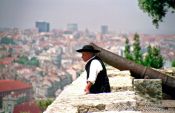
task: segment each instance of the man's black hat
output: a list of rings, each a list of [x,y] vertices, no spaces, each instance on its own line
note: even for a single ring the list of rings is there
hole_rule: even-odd
[[[76,50],[78,52],[89,52],[96,53],[101,52],[99,50],[95,50],[93,46],[89,45],[84,45],[82,49]]]

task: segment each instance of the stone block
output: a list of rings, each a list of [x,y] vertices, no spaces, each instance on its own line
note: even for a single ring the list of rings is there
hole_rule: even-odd
[[[113,70],[107,70],[107,73],[109,77],[120,76],[132,77],[130,76],[131,74],[129,70],[127,70],[123,71]]]
[[[141,97],[142,97],[147,100],[154,103],[160,103],[162,99],[162,83],[161,79],[134,79],[133,85],[134,87],[134,89],[136,93],[137,94]]]
[[[162,73],[166,74],[166,75],[175,77],[175,67],[169,67],[171,68],[161,69],[156,69],[156,70],[161,72]]]
[[[110,77],[109,80],[111,88],[111,92],[126,91],[133,91],[132,80],[134,79],[131,77],[120,76],[116,76],[114,77]]]
[[[162,100],[162,106],[168,108],[174,108],[175,110],[175,100]]]

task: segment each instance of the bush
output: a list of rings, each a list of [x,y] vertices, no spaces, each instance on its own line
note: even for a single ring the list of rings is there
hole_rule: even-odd
[[[37,100],[36,102],[38,106],[39,106],[42,111],[45,111],[49,105],[53,102],[53,99],[48,98],[50,99]]]
[[[35,66],[39,66],[39,60],[35,57],[33,57],[29,60],[27,56],[21,56],[21,58],[20,56],[18,60],[16,60],[17,63],[26,65]]]

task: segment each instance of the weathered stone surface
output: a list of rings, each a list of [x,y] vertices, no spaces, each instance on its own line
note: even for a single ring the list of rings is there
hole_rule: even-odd
[[[136,93],[137,94],[142,97],[147,101],[146,99],[148,99],[148,101],[158,103],[162,102],[160,101],[162,98],[162,81],[159,79],[134,79],[134,83],[133,86],[134,84],[134,89]]]
[[[128,91],[125,92],[105,93],[98,94],[92,94],[84,95],[84,94],[73,96],[68,96],[68,95],[64,97],[62,95],[62,98],[57,98],[52,105],[48,107],[47,111],[44,113],[50,113],[50,111],[54,111],[57,109],[60,113],[64,113],[64,111],[69,111],[70,109],[72,113],[77,113],[75,112],[82,113],[100,111],[117,110],[131,110],[135,109],[136,105],[135,97],[134,92]],[[74,112],[71,110],[71,109],[75,110],[74,111]]]
[[[70,85],[66,87],[56,99],[47,109],[44,113],[58,113],[56,112],[62,113],[66,112],[77,113],[83,113],[90,112],[116,110],[131,110],[135,109],[136,105],[135,97],[135,93],[132,91],[115,92],[111,93],[91,94],[86,95],[84,94],[84,90],[86,83],[86,75],[83,73],[79,78]],[[128,76],[128,73],[130,72],[123,72],[119,73],[119,72],[115,75],[116,77],[116,79],[114,78],[115,79],[110,79],[110,83],[114,88],[119,87],[121,87],[122,89],[122,85],[125,85],[127,87],[131,87],[132,85],[132,78]],[[120,79],[116,76],[122,76],[124,77]],[[115,83],[116,80],[119,82]],[[125,77],[123,76],[125,75],[126,75]],[[127,76],[129,77],[127,78],[126,76]]]
[[[162,106],[164,107],[175,108],[175,100],[162,100]]]
[[[156,69],[156,70],[161,72],[169,76],[171,76],[175,77],[175,67],[170,67],[172,68],[160,69]]]
[[[66,87],[65,88],[55,100],[47,109],[44,113],[175,113],[173,107],[172,109],[169,105],[170,108],[163,107],[163,106],[160,101],[162,97],[161,86],[161,80],[155,80],[157,79],[151,80],[135,80],[130,76],[130,72],[128,71],[123,71],[115,70],[114,72],[112,67],[108,68],[109,81],[111,85],[112,93],[90,94],[84,94],[84,89],[86,85],[86,77],[85,73],[82,73],[81,76],[70,85]],[[132,83],[134,83],[135,90],[132,89],[133,85]]]
[[[91,113],[175,113],[174,111],[164,110],[166,111],[113,111],[99,112],[88,112]]]
[[[130,72],[128,71],[121,71],[119,74],[119,72],[114,75],[113,73],[113,77],[110,77],[109,80],[111,88],[112,93],[113,92],[122,91],[133,91],[132,83],[133,79],[134,78],[130,76]]]
[[[107,111],[105,112],[90,112],[93,113],[143,113],[139,111]]]
[[[128,76],[128,78],[131,74],[130,71],[126,70],[124,71],[114,70],[110,69],[112,70],[107,70],[107,73],[109,77],[118,76]]]

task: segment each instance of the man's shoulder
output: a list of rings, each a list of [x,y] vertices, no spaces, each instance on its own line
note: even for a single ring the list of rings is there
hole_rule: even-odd
[[[101,62],[97,59],[93,59],[91,62],[91,64],[101,64]]]

